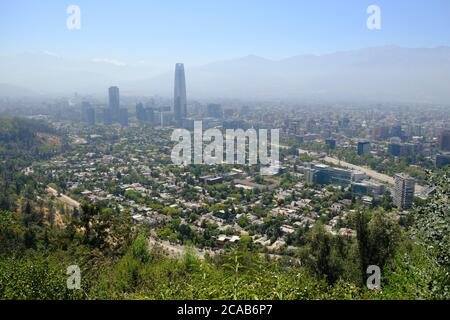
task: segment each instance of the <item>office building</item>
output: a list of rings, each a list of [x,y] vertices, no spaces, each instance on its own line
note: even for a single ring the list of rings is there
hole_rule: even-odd
[[[401,144],[395,143],[389,143],[388,146],[388,151],[389,155],[399,157],[401,154]]]
[[[339,186],[343,188],[348,187],[352,181],[356,180],[360,180],[366,175],[357,171],[353,171],[339,168],[331,167],[327,165],[321,164],[311,164],[311,167],[305,170],[305,179],[307,182],[320,184],[325,185],[331,184]]]
[[[407,143],[397,143],[393,142],[395,143],[389,143],[388,146],[388,151],[389,155],[400,157],[398,156],[409,156],[420,151],[420,146],[419,144]]]
[[[365,155],[369,154],[371,149],[371,145],[369,141],[359,141],[357,145],[357,154],[360,155]]]
[[[352,182],[351,187],[352,193],[361,196],[371,196],[375,198],[379,197],[383,195],[385,191],[385,187],[382,184],[370,181],[364,180],[366,181],[356,182]]]
[[[119,115],[120,101],[119,88],[115,86],[113,86],[109,88],[109,108],[111,111],[111,115],[113,120],[117,120]]]
[[[184,63],[177,63],[175,67],[174,95],[174,107],[173,111],[175,120],[177,125],[181,126],[183,121],[187,116],[187,108],[186,87],[185,78]]]

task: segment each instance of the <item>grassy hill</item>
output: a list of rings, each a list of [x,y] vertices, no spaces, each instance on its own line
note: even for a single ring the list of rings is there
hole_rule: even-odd
[[[34,158],[44,159],[49,157],[59,150],[61,146],[61,138],[58,134],[57,131],[44,122],[25,118],[0,116],[0,161],[5,160],[16,160],[20,162],[27,162]]]

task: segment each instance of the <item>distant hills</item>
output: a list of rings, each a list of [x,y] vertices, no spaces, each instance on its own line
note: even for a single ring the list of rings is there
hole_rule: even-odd
[[[394,46],[386,46],[339,52],[322,55],[300,55],[276,61],[252,55],[236,59],[216,62],[198,67],[185,66],[188,96],[194,98],[242,98],[246,99],[323,100],[413,101],[417,102],[450,103],[450,47],[424,48],[405,48]],[[109,84],[119,84],[122,94],[137,95],[152,95],[156,94],[171,97],[173,90],[173,69],[158,75],[155,69],[142,70],[137,66],[122,65],[108,61],[101,63],[88,62],[71,64],[63,59],[46,55],[40,63],[40,58],[26,58],[32,74],[27,78],[27,68],[20,67],[20,77],[16,74],[13,82],[0,75],[0,82],[11,83],[24,86],[40,92],[73,92],[101,94],[106,96],[106,89]],[[146,79],[142,74],[150,74]],[[20,78],[27,79],[21,83]],[[20,59],[14,63],[19,64]]]
[[[31,90],[28,89],[20,86],[7,84],[3,83],[0,83],[0,97],[32,97],[37,95],[36,93]]]
[[[450,103],[450,46],[430,49],[412,49],[389,46],[334,53],[320,56],[310,55],[301,55],[277,61],[270,60],[255,56],[249,56],[234,60],[217,62],[196,68],[187,68],[186,73],[188,96],[239,98],[273,99],[358,100],[408,101],[427,102],[443,102]],[[152,90],[165,95],[171,94],[172,72],[146,81],[133,82],[130,86],[141,92]]]

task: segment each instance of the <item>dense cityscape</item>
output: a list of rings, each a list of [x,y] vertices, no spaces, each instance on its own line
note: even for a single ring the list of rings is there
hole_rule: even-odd
[[[171,65],[169,96],[148,87],[145,94],[136,94],[120,82],[111,82],[98,93],[73,89],[70,94],[0,94],[0,299],[27,300],[120,300],[124,299],[175,300],[448,300],[450,296],[450,104],[428,101],[392,99],[318,99],[266,98],[249,94],[247,98],[215,97],[190,94],[191,81],[188,63],[173,61]],[[248,57],[238,62],[258,66],[268,62]],[[209,75],[227,68],[221,65],[204,72]],[[118,62],[107,60],[118,68],[123,66]],[[197,76],[194,86],[203,85]]]

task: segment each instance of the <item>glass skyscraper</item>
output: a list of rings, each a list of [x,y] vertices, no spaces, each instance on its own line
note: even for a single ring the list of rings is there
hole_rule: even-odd
[[[120,99],[119,92],[119,88],[115,86],[113,86],[109,88],[109,106],[111,113],[112,118],[116,121],[119,117]]]
[[[186,87],[185,80],[184,63],[177,63],[175,67],[175,71],[174,94],[174,117],[176,122],[179,127],[187,116],[187,108]]]

